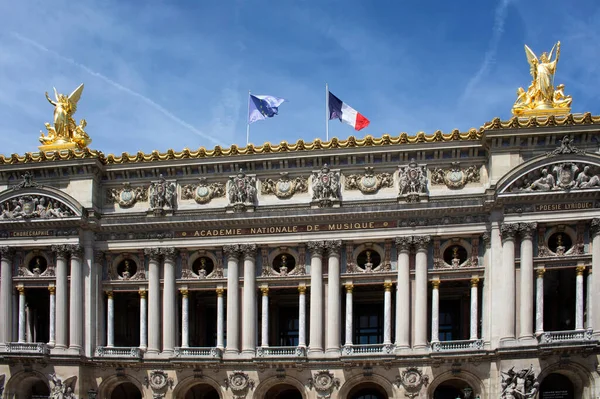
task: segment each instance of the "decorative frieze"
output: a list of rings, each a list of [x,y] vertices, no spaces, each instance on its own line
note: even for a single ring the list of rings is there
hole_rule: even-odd
[[[363,175],[356,174],[352,174],[345,177],[345,182],[344,186],[346,190],[359,190],[364,194],[372,194],[377,192],[382,188],[393,187],[393,176],[389,173],[382,173],[376,174],[373,167],[367,166]]]
[[[427,197],[427,174],[425,166],[420,166],[413,160],[412,160],[406,167],[399,167],[399,199],[403,199],[409,202],[416,202],[420,201],[421,197]]]
[[[106,202],[109,204],[117,203],[122,208],[129,208],[136,204],[137,202],[148,201],[148,187],[139,186],[139,187],[132,188],[129,182],[124,182],[121,188],[108,188],[106,191]]]
[[[326,163],[320,171],[313,171],[312,180],[311,184],[313,193],[312,200],[320,207],[329,207],[339,203],[340,199],[340,171],[332,171]]]
[[[182,187],[181,196],[182,200],[187,200],[192,199],[199,204],[205,204],[210,202],[214,198],[225,197],[225,188],[224,184],[217,182],[209,183],[205,177],[200,177],[197,184],[187,184]]]
[[[480,182],[480,176],[479,167],[475,166],[471,166],[464,169],[460,167],[460,162],[452,162],[451,167],[446,169],[440,168],[434,168],[431,172],[431,182],[435,185],[446,185],[448,188],[457,189],[463,188],[467,183],[476,183]]]
[[[515,181],[504,191],[509,192],[547,192],[562,191],[583,190],[596,188],[600,188],[600,168],[597,166],[580,162],[560,162],[562,163],[549,164],[531,171]]]
[[[269,178],[261,182],[261,194],[265,195],[272,194],[282,199],[286,199],[291,197],[296,193],[303,193],[308,191],[308,180],[304,177],[301,176],[291,179],[288,172],[281,172],[279,180],[274,180]]]
[[[76,216],[74,212],[69,206],[58,200],[44,195],[23,195],[5,200],[0,203],[0,220],[17,220],[40,219],[58,219]]]

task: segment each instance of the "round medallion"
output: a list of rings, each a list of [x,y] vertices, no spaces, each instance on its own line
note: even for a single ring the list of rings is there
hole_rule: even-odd
[[[209,196],[210,193],[208,187],[204,186],[199,186],[196,190],[196,195],[199,197],[203,198]]]
[[[362,185],[366,188],[372,188],[376,186],[377,182],[376,178],[373,176],[364,176],[362,179]]]
[[[280,181],[277,183],[277,187],[278,191],[283,192],[281,193],[286,193],[290,192],[291,188],[291,182],[289,181]]]
[[[460,182],[463,178],[463,172],[461,171],[449,171],[447,175],[448,180],[452,181],[453,182]]]

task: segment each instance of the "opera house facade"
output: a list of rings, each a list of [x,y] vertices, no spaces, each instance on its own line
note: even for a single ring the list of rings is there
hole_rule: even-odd
[[[600,396],[600,269],[600,227],[600,117],[572,113],[556,101],[551,108],[528,106],[522,97],[511,120],[486,122],[481,128],[459,132],[373,137],[254,146],[112,155],[90,150],[83,126],[54,124],[38,152],[0,158],[0,393],[2,398],[172,398],[347,399],[430,398],[442,399],[523,398],[591,399]]]

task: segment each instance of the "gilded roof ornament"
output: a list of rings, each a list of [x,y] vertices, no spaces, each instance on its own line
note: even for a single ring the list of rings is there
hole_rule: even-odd
[[[512,111],[513,115],[520,116],[555,115],[564,115],[570,113],[572,99],[570,95],[564,95],[564,85],[560,84],[554,87],[554,77],[560,53],[560,40],[552,49],[549,54],[545,52],[538,58],[532,50],[525,44],[525,51],[527,60],[530,65],[530,73],[532,77],[532,82],[526,90],[521,87],[517,90],[517,98],[513,106]]]
[[[47,131],[47,136],[42,131],[39,140],[43,144],[38,147],[42,152],[60,150],[72,150],[85,148],[91,143],[91,139],[84,130],[87,124],[86,120],[82,118],[78,126],[73,118],[73,116],[76,111],[78,102],[83,91],[84,85],[82,84],[68,96],[61,93],[60,95],[54,87],[55,100],[53,100],[45,93],[47,100],[55,107],[54,112],[53,126],[49,123],[45,123]]]

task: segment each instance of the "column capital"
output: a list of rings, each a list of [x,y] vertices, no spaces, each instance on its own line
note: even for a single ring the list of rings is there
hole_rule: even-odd
[[[352,293],[353,291],[354,285],[351,283],[347,283],[349,284],[345,284],[346,292],[347,293]]]
[[[110,299],[112,299],[114,296],[114,294],[112,290],[109,290],[105,291],[106,296]]]
[[[224,288],[216,288],[216,290],[215,291],[218,297],[223,297],[224,292],[225,292]]]
[[[159,248],[144,248],[144,255],[148,257],[150,261],[154,261],[158,262],[160,258],[161,252]]]
[[[484,232],[483,232],[481,236],[483,241],[486,248],[490,248],[491,244],[491,236],[490,232],[486,231]]]
[[[387,292],[391,292],[393,285],[393,283],[391,282],[384,282],[383,286],[385,291]]]
[[[95,251],[94,254],[94,263],[97,264],[102,265],[105,258],[105,253],[101,251]]]
[[[442,282],[438,279],[434,280],[431,281],[431,282],[433,289],[439,289],[439,287],[441,283]]]
[[[323,241],[309,241],[307,244],[307,248],[308,248],[311,254],[311,256],[322,256],[323,250],[325,247],[325,242]]]
[[[538,278],[542,278],[543,277],[545,272],[546,272],[546,269],[544,268],[538,268],[540,269],[536,269],[536,273]]]
[[[160,248],[160,253],[164,258],[165,261],[173,262],[175,261],[178,254],[178,252],[176,248],[172,247],[166,247],[164,248]]]
[[[262,293],[262,296],[268,296],[269,292],[269,288],[267,287],[261,287],[260,289]]]
[[[299,285],[298,287],[298,291],[300,295],[305,295],[306,293],[307,287],[304,285]]]
[[[82,259],[84,250],[83,246],[78,244],[73,244],[75,245],[67,245],[67,249],[72,258]]]
[[[523,240],[524,239],[530,239],[532,238],[534,233],[537,228],[537,223],[535,222],[532,222],[528,223],[519,223],[518,225],[518,229]]]
[[[500,231],[501,237],[503,241],[510,240],[514,240],[517,233],[519,229],[519,224],[517,223],[502,223],[500,227]]]
[[[244,259],[254,259],[256,255],[257,251],[257,246],[254,244],[241,244],[240,246],[240,250],[244,257]]]
[[[139,295],[141,299],[145,299],[147,296],[147,291],[144,289],[140,289],[138,292]]]
[[[187,288],[183,288],[179,290],[182,296],[182,297],[187,298],[189,295],[189,290]]]
[[[57,260],[58,259],[63,259],[63,260],[67,258],[69,253],[69,246],[67,245],[62,244],[60,245],[52,245],[51,247],[51,251],[55,253],[56,253]]]
[[[326,250],[329,257],[334,256],[340,256],[339,252],[342,244],[342,240],[329,240],[325,241],[324,246]]]
[[[21,285],[20,285],[16,287],[16,289],[19,293],[19,295],[25,295],[25,287]]]
[[[398,251],[409,251],[411,246],[413,242],[412,237],[408,236],[404,236],[406,237],[396,237],[395,240],[395,244],[397,248]]]
[[[56,287],[54,285],[50,285],[49,287],[48,285],[48,290],[50,294],[51,295],[55,295],[56,291]]]
[[[428,248],[429,244],[431,241],[431,236],[427,235],[422,235],[424,236],[414,236],[413,238],[413,242],[418,252],[419,251],[426,251]]]
[[[585,266],[577,266],[576,268],[576,272],[577,276],[583,276],[583,274],[586,268]]]
[[[4,246],[0,247],[0,257],[2,260],[6,260],[11,262],[14,258],[15,252],[13,248],[8,246]]]
[[[230,259],[235,259],[239,258],[240,252],[240,245],[234,244],[232,245],[227,245],[223,246],[223,251],[229,260]]]
[[[593,237],[600,233],[600,218],[595,218],[591,220],[590,225],[590,232],[592,237]]]
[[[472,279],[471,277],[470,283],[472,288],[477,288],[480,280],[478,277],[473,277]]]

